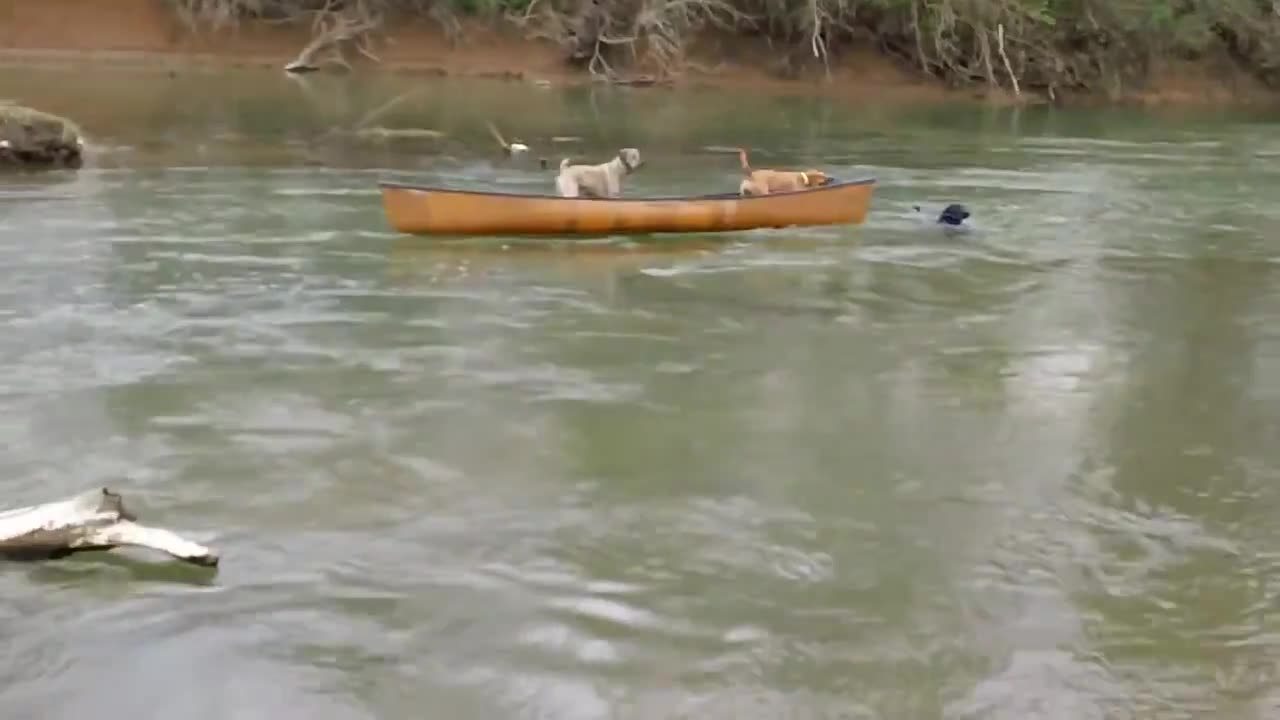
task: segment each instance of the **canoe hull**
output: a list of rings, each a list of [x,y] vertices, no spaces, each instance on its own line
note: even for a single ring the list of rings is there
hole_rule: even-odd
[[[594,236],[669,233],[705,233],[799,226],[862,224],[868,212],[876,180],[868,179],[834,184],[803,191],[745,198],[734,194],[665,198],[566,198],[550,195],[532,195],[445,189],[386,182],[380,183],[384,211],[392,227],[399,232],[418,235],[549,236]]]

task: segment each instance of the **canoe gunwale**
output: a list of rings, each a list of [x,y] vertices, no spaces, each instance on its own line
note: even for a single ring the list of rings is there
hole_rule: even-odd
[[[853,180],[828,183],[822,186],[797,191],[783,192],[766,195],[742,195],[732,192],[698,195],[599,198],[595,197],[565,197],[550,193],[530,193],[438,187],[405,182],[389,181],[378,181],[381,190],[404,190],[420,192],[486,196],[505,199],[552,200],[580,202],[584,201],[608,203],[679,202],[730,201],[739,202],[774,199],[826,192],[852,187],[877,184],[877,179],[873,175]]]

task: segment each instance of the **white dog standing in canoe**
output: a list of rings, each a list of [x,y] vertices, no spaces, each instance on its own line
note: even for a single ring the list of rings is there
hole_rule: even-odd
[[[585,197],[609,198],[620,197],[623,178],[635,171],[642,163],[639,151],[634,148],[623,148],[618,151],[617,156],[607,162],[594,165],[571,165],[568,158],[562,159],[556,181],[556,187],[562,197]]]

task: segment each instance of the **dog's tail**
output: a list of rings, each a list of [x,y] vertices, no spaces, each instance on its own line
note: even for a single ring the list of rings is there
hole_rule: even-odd
[[[571,163],[570,158],[566,157],[561,160],[559,167],[560,171],[564,171]]]
[[[748,162],[746,150],[742,148],[738,148],[739,155],[742,169],[746,175],[750,175],[752,172]]]

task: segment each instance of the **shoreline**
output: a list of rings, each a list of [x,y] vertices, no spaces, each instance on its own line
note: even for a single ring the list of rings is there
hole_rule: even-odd
[[[11,66],[62,66],[88,62],[120,67],[136,66],[172,72],[201,68],[242,67],[281,69],[310,41],[308,28],[263,22],[243,23],[233,29],[191,31],[162,0],[43,0],[0,0],[0,64]],[[1049,99],[1028,93],[1018,100],[1007,90],[978,86],[955,88],[868,47],[844,49],[826,72],[812,67],[792,78],[779,77],[768,70],[769,53],[765,42],[736,37],[706,36],[690,47],[690,68],[681,76],[647,87],[651,90],[710,87],[782,96],[819,96],[871,102],[977,102],[1006,106],[1048,104]],[[348,56],[356,73],[386,73],[440,77],[489,79],[557,86],[582,86],[603,82],[565,63],[560,49],[548,41],[529,40],[501,21],[468,21],[461,24],[462,38],[455,44],[434,22],[415,20],[377,34],[373,51],[380,61]],[[1104,93],[1062,94],[1056,101],[1063,106],[1227,107],[1280,106],[1280,90],[1269,89],[1225,60],[1166,63],[1152,72],[1146,87],[1129,89],[1113,97]]]

